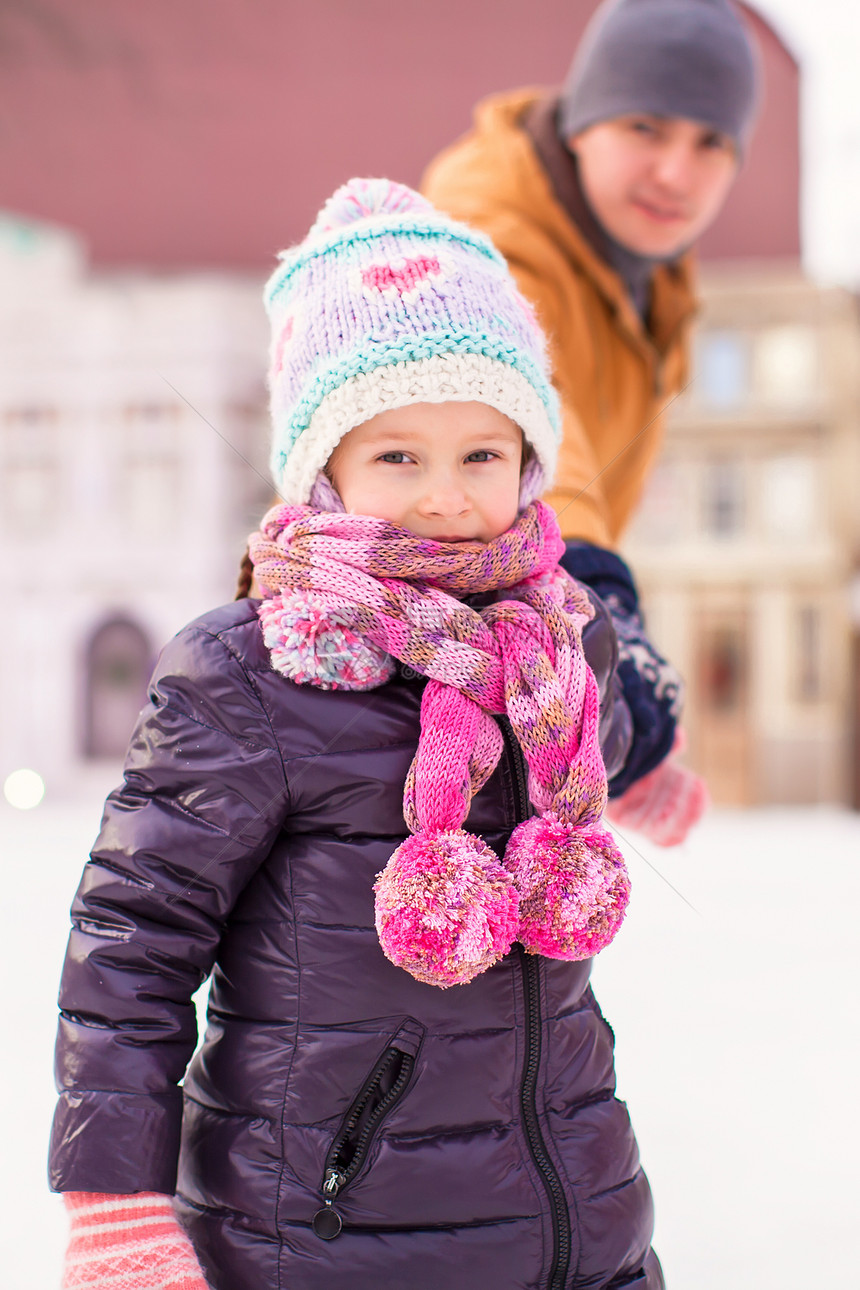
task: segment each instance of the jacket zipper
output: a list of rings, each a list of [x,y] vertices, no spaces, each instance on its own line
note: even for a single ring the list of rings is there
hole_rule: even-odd
[[[526,1016],[526,1048],[521,1096],[523,1118],[532,1158],[539,1172],[550,1202],[554,1242],[554,1249],[547,1290],[563,1290],[570,1261],[571,1247],[570,1217],[561,1182],[550,1158],[539,1125],[536,1106],[536,1089],[540,1058],[540,982],[538,961],[520,946],[518,950],[520,956],[523,979]]]
[[[571,1254],[571,1238],[570,1215],[560,1178],[549,1155],[538,1120],[536,1100],[537,1079],[541,1057],[540,978],[538,960],[518,945],[523,985],[525,1012],[525,1056],[520,1094],[520,1100],[524,1126],[531,1156],[549,1200],[553,1231],[553,1255],[546,1290],[564,1290]],[[527,788],[527,776],[523,755],[515,739],[508,717],[498,717],[514,771],[517,814],[523,819],[528,818],[531,811]]]
[[[376,1132],[384,1119],[399,1100],[408,1085],[414,1065],[414,1056],[396,1047],[389,1047],[369,1076],[351,1107],[326,1156],[323,1180],[321,1186],[325,1207],[314,1215],[312,1225],[315,1233],[327,1241],[339,1235],[343,1221],[332,1207],[332,1202],[354,1179],[363,1165]],[[401,1064],[392,1085],[381,1097],[362,1124],[362,1117],[380,1090],[386,1076],[398,1060]]]

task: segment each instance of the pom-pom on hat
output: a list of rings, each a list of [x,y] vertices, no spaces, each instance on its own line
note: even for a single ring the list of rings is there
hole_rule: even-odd
[[[418,402],[477,401],[493,406],[520,426],[540,468],[529,472],[531,499],[551,483],[560,439],[559,404],[550,382],[545,340],[531,308],[518,291],[504,261],[487,237],[442,215],[422,196],[405,186],[383,179],[352,179],[329,198],[303,242],[280,255],[280,263],[267,284],[264,297],[272,328],[269,381],[273,433],[271,470],[282,499],[291,504],[307,503],[318,475],[345,434],[378,413]]]

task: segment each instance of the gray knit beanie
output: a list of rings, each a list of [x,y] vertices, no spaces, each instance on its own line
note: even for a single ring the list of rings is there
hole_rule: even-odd
[[[642,112],[664,117],[683,117],[704,123],[730,136],[741,150],[753,121],[757,95],[757,67],[753,46],[737,13],[728,0],[608,0],[594,14],[580,43],[561,98],[558,129],[564,138],[602,121]]]

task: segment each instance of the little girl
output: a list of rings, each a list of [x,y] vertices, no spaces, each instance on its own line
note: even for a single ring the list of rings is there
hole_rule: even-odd
[[[551,480],[560,431],[540,330],[501,259],[484,236],[442,217],[413,191],[386,181],[351,181],[327,203],[303,244],[283,255],[265,295],[272,325],[273,470],[281,498],[249,543],[258,598],[240,600],[191,623],[164,651],[77,896],[61,990],[57,1069],[62,1092],[52,1133],[51,1183],[65,1193],[72,1226],[64,1284],[67,1290],[331,1290],[537,1290],[664,1285],[651,1245],[652,1202],[625,1107],[614,1096],[613,1037],[589,989],[590,958],[615,936],[629,895],[624,864],[601,820],[607,794],[606,766],[625,756],[608,698],[600,714],[597,676],[608,695],[614,646],[589,594],[558,565],[564,549],[553,513],[537,499]],[[193,994],[211,972],[207,1032],[197,1056]]]

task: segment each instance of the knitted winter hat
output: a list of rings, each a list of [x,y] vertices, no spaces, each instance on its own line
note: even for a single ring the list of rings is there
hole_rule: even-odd
[[[485,236],[438,213],[425,198],[405,186],[381,179],[352,179],[329,199],[303,243],[280,255],[280,263],[266,286],[265,301],[272,328],[269,381],[273,436],[271,467],[276,486],[285,502],[304,505],[309,499],[317,476],[344,435],[377,413],[419,402],[480,401],[495,408],[515,421],[532,447],[540,469],[530,472],[531,500],[551,482],[561,433],[557,399],[550,383],[544,338],[531,307],[517,290],[505,262]]]
[[[645,112],[664,117],[681,117],[705,123],[728,135],[741,148],[752,124],[757,94],[757,70],[753,47],[738,14],[728,0],[613,0],[600,6],[589,23],[574,60],[562,96],[558,127],[565,138],[594,124],[632,113]]]

